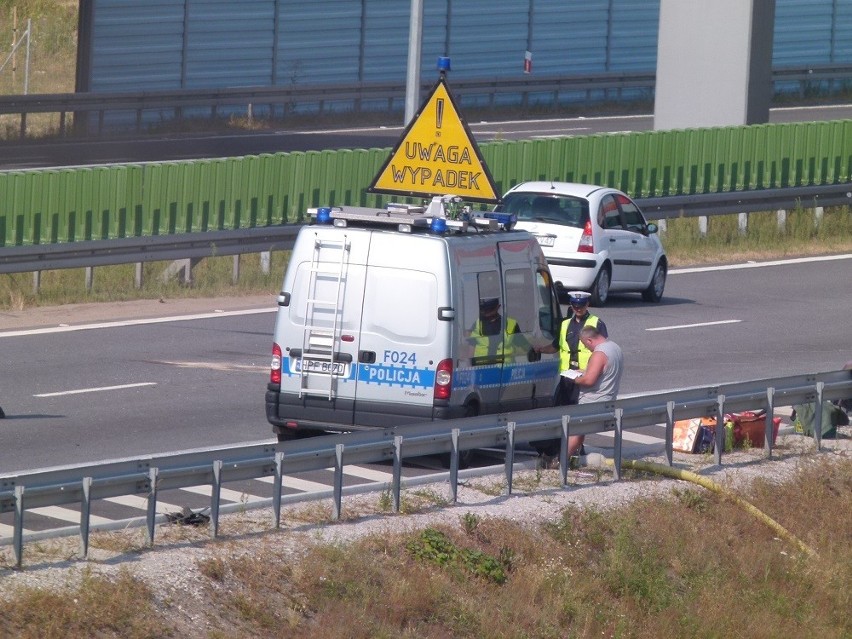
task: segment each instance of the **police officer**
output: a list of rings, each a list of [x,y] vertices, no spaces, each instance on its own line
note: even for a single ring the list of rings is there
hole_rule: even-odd
[[[510,317],[506,318],[505,335],[501,335],[503,320],[500,310],[500,302],[498,298],[486,298],[480,300],[479,318],[472,329],[471,336],[474,346],[474,352],[473,361],[474,365],[500,363],[502,362],[506,354],[510,352],[509,343],[513,336],[521,332],[517,321]]]
[[[587,366],[592,353],[580,340],[580,332],[584,326],[596,327],[598,331],[604,338],[608,337],[607,327],[601,319],[589,312],[589,306],[590,293],[583,291],[570,291],[567,295],[572,314],[562,322],[559,335],[560,369],[561,373],[567,370],[584,370]],[[579,388],[574,384],[573,380],[563,376],[561,389],[562,393],[561,404],[577,404],[579,395]]]

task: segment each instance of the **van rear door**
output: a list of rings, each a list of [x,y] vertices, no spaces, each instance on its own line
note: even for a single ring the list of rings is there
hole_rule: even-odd
[[[359,230],[341,230],[330,227],[314,227],[311,233],[301,233],[291,259],[299,261],[289,265],[285,290],[289,289],[291,302],[288,313],[279,313],[276,335],[285,342],[281,344],[283,359],[281,393],[299,397],[305,410],[304,418],[340,425],[352,425],[358,359],[357,340],[362,312],[369,234]]]
[[[440,240],[421,236],[409,236],[377,232],[373,234],[366,274],[363,310],[358,348],[358,372],[356,381],[355,424],[393,426],[407,422],[432,420],[433,397],[436,369],[439,362],[448,356],[450,322],[438,321],[439,307],[450,305],[445,244]]]

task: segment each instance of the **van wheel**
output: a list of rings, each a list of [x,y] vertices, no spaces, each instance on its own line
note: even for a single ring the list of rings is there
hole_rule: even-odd
[[[656,267],[653,276],[649,285],[642,293],[643,300],[647,302],[659,302],[662,298],[667,276],[667,269],[665,263],[659,262]]]
[[[608,266],[603,266],[600,270],[593,284],[591,291],[591,297],[590,301],[593,306],[601,306],[605,305],[609,295],[610,285],[610,272]]]

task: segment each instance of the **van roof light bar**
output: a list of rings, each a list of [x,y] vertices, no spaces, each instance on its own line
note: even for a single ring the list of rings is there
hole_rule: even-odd
[[[339,227],[354,226],[395,226],[400,232],[411,232],[416,229],[431,230],[438,228],[460,232],[468,231],[471,227],[486,231],[511,230],[516,222],[515,215],[500,213],[489,213],[474,214],[467,205],[463,205],[461,197],[452,195],[434,196],[428,205],[420,205],[401,203],[389,203],[385,209],[349,206],[308,208],[307,214],[319,224],[332,224]],[[443,220],[444,223],[432,224],[436,220]]]

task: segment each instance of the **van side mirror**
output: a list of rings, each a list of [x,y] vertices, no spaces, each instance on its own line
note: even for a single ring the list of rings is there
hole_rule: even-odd
[[[656,223],[648,223],[646,227],[648,235],[658,233],[659,229]]]

